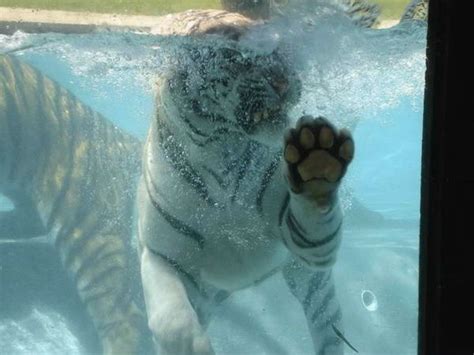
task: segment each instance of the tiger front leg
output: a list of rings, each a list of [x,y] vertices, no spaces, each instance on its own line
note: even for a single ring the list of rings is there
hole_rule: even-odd
[[[157,346],[158,354],[162,355],[209,355],[214,354],[210,341],[197,316],[188,298],[185,287],[174,268],[168,262],[145,246],[141,250],[141,272],[149,326]]]
[[[319,117],[303,116],[298,121],[295,128],[289,129],[285,134],[283,157],[286,163],[286,176],[290,192],[289,197],[280,216],[280,223],[283,227],[283,240],[290,250],[306,264],[313,268],[319,269],[331,266],[334,262],[340,239],[340,231],[342,223],[342,213],[339,206],[337,192],[341,181],[354,154],[354,142],[349,132],[344,129],[339,131],[326,119]]]
[[[286,165],[286,175],[290,191],[280,213],[280,219],[283,241],[296,258],[307,267],[301,268],[286,268],[284,275],[292,292],[302,304],[313,340],[315,353],[319,355],[343,353],[342,332],[342,317],[331,274],[331,267],[335,262],[341,239],[342,213],[338,200],[337,192],[341,181],[354,154],[354,142],[348,130],[337,130],[327,119],[304,116],[298,120],[296,127],[286,131],[283,154]]]

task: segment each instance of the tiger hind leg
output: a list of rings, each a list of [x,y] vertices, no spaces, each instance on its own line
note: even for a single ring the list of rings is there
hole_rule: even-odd
[[[116,320],[101,329],[99,336],[102,346],[103,353],[108,355],[121,354],[139,355],[152,354],[152,348],[148,338],[148,330],[145,323],[143,321],[144,316],[134,303],[130,303],[127,308],[122,309]]]
[[[60,233],[56,241],[56,247],[62,256],[62,262],[75,281],[79,295],[87,310],[97,330],[98,336],[102,346],[102,353],[106,355],[121,354],[133,355],[146,354],[146,339],[150,337],[146,324],[145,314],[138,308],[133,297],[133,285],[130,279],[130,267],[127,250],[127,246],[119,234],[111,233],[95,233],[92,226],[84,222],[83,229],[75,229],[71,231]]]

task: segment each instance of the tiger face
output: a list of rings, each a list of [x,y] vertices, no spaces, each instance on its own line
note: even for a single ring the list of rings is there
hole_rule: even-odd
[[[271,139],[277,137],[288,124],[288,112],[299,100],[301,93],[301,82],[297,74],[292,68],[286,56],[277,50],[270,54],[256,55],[243,48],[235,41],[229,41],[218,46],[198,45],[187,50],[187,56],[180,60],[167,83],[173,99],[173,103],[180,116],[191,120],[195,117],[212,123],[214,127],[225,126],[241,134],[250,135],[256,140],[264,144],[272,144]]]

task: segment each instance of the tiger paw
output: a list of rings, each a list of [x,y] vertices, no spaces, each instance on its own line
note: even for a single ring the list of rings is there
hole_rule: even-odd
[[[149,326],[154,336],[154,339],[160,354],[169,355],[215,355],[209,339],[203,328],[202,328],[194,314],[183,309],[177,309],[164,317],[150,317]]]
[[[301,194],[316,201],[319,205],[327,205],[330,201],[341,180],[345,174],[348,166],[354,156],[354,142],[349,131],[345,129],[338,130],[326,119],[321,117],[303,116],[298,121],[295,128],[288,129],[285,134],[283,155],[287,165],[287,178],[291,191],[296,194]]]

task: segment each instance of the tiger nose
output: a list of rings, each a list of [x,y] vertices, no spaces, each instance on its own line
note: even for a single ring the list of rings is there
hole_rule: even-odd
[[[277,93],[280,97],[282,97],[287,93],[289,85],[288,81],[284,79],[274,79],[271,84],[273,88]]]

